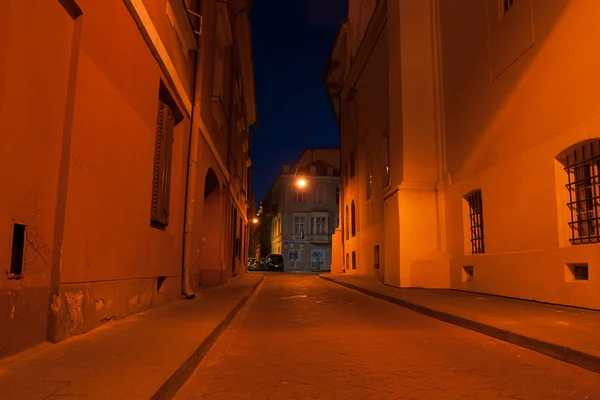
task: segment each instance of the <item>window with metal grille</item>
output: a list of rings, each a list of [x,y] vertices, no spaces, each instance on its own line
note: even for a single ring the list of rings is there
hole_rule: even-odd
[[[469,207],[470,240],[471,242],[471,254],[482,254],[485,252],[484,243],[483,211],[481,190],[476,190],[464,197],[467,202]]]
[[[576,147],[567,153],[564,164],[568,179],[566,186],[569,193],[569,201],[567,205],[569,209],[571,234],[570,243],[577,244],[596,243],[600,241],[599,225],[600,213],[599,201],[600,197],[600,180],[599,176],[600,164],[600,142],[589,142]]]

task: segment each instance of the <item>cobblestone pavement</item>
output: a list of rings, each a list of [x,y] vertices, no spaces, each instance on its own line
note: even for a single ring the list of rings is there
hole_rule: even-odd
[[[541,400],[600,399],[600,376],[594,373],[510,344],[415,313],[397,306],[323,280],[313,275],[268,274],[261,289],[250,300],[219,339],[189,380],[177,394],[176,399],[236,400],[241,399],[330,399],[334,400],[457,399],[537,399]]]

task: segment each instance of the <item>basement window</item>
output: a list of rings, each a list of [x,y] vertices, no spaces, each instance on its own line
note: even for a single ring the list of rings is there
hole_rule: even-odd
[[[166,280],[166,277],[164,276],[160,276],[158,277],[157,278],[157,293],[162,293],[165,291],[164,284]]]
[[[15,223],[13,226],[12,249],[11,256],[11,261],[9,274],[9,278],[18,279],[22,277],[24,260],[24,251],[25,233],[26,225],[22,224]]]
[[[474,273],[474,267],[472,266],[463,266],[462,269],[462,281],[465,282],[469,282],[473,281]]]
[[[582,264],[567,264],[567,280],[572,281],[589,281],[588,264]]]

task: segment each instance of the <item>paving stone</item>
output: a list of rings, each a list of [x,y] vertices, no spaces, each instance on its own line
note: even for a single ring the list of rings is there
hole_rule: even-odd
[[[176,395],[176,399],[266,399],[281,400],[302,399],[381,400],[415,399],[423,400],[478,399],[492,400],[521,399],[563,400],[600,398],[600,381],[597,374],[526,349],[428,317],[309,275],[266,274],[262,289],[246,305],[218,340],[188,381]]]

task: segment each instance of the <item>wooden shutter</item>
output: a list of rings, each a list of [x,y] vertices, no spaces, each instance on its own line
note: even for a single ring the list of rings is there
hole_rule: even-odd
[[[151,217],[152,221],[164,225],[168,225],[169,209],[169,203],[171,164],[173,136],[174,118],[172,110],[166,103],[159,101],[157,124],[153,178]]]

